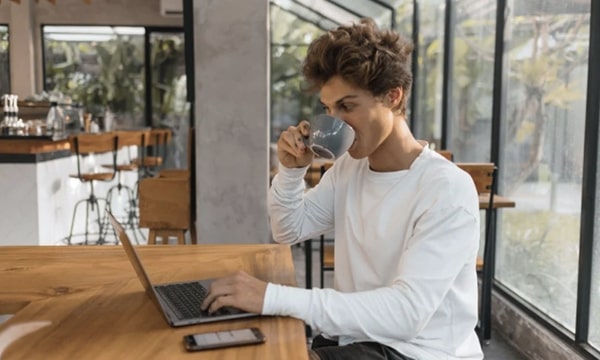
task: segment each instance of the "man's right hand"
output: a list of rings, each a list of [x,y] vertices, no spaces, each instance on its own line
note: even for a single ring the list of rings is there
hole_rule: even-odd
[[[304,139],[308,137],[310,133],[310,125],[308,121],[304,120],[299,123],[297,127],[291,126],[285,131],[282,132],[277,143],[277,153],[279,161],[282,165],[288,168],[298,168],[307,166],[312,162],[314,154],[305,144]]]

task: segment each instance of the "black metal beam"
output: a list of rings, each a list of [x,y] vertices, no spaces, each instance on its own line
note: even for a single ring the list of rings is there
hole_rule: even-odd
[[[292,2],[293,2],[299,6],[306,9],[324,19],[327,19],[338,25],[342,25],[340,23],[316,10],[312,8],[297,0],[292,0]]]
[[[301,15],[296,13],[289,9],[284,8],[277,4],[271,2],[270,4],[279,8],[282,10],[292,14],[297,17],[297,18],[306,22],[312,24],[317,27],[326,32],[326,31],[330,30],[319,23],[315,23],[315,22]]]
[[[193,0],[183,0],[183,20],[184,42],[184,52],[186,76],[186,95],[187,101],[190,105],[189,112],[189,127],[193,129],[195,122],[195,71],[194,48],[194,28],[193,5]]]
[[[397,28],[396,15],[397,12],[395,8],[389,4],[383,1],[379,0],[370,0],[370,1],[379,5],[391,11],[391,27],[394,31]]]
[[[145,89],[144,93],[145,103],[144,109],[145,125],[148,126],[153,126],[152,121],[152,109],[153,105],[152,100],[152,74],[151,53],[150,36],[150,32],[146,30],[144,33],[144,69]]]
[[[418,91],[418,84],[417,80],[419,75],[418,61],[419,57],[419,21],[420,19],[419,4],[418,0],[413,0],[412,42],[414,47],[412,57],[412,64],[411,64],[413,79],[410,102],[410,129],[414,134],[416,127],[416,121],[419,121],[418,115],[418,101],[417,97]],[[416,136],[420,136],[420,134],[415,134]]]
[[[502,167],[498,166],[500,159],[500,149],[501,123],[504,117],[504,113],[506,97],[507,75],[504,71],[508,56],[505,52],[505,34],[506,26],[509,16],[507,9],[507,0],[497,0],[496,21],[496,32],[494,56],[494,70],[493,91],[492,114],[491,147],[491,161],[496,164],[497,168],[495,177],[499,180]],[[491,339],[491,307],[492,287],[495,275],[495,258],[486,259],[484,279],[482,283],[481,300],[482,306],[480,318],[481,339],[486,342]],[[500,181],[493,181],[493,186],[492,193],[497,193]],[[496,222],[496,213],[494,212],[491,221],[494,225]],[[495,243],[490,246],[496,247]],[[491,250],[495,254],[495,249]]]
[[[504,72],[508,64],[508,54],[505,53],[506,45],[505,33],[509,17],[507,0],[497,0],[494,60],[493,85],[492,115],[490,161],[497,165],[500,164],[500,154],[501,124],[505,116],[506,100],[506,96],[508,77],[508,71]],[[503,168],[498,166],[497,177],[499,178]],[[497,194],[499,180],[493,190]]]
[[[342,4],[338,1],[334,0],[325,0],[328,2],[335,6],[336,6],[345,11],[351,13],[351,14],[360,18],[366,17],[363,15],[365,14],[361,14],[353,10]]]
[[[441,149],[448,149],[450,122],[452,119],[452,86],[451,82],[453,69],[454,35],[455,21],[453,0],[445,0],[445,7],[444,38],[443,63],[442,94],[442,114],[441,123],[442,131],[440,143]]]
[[[594,248],[594,238],[596,194],[598,150],[598,139],[600,127],[600,69],[597,65],[600,61],[600,3],[596,1],[591,1],[590,29],[586,110],[582,188],[579,262],[575,340],[579,343],[584,343],[588,341],[590,318],[590,311],[592,280],[592,271]]]

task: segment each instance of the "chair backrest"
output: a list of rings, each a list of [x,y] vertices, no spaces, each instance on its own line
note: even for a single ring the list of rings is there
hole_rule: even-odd
[[[71,152],[80,155],[86,155],[94,153],[115,152],[117,151],[119,144],[117,134],[112,132],[98,134],[82,133],[74,136],[70,138],[71,144]]]
[[[128,131],[123,130],[119,131],[116,131],[119,141],[119,149],[127,146],[136,146],[141,147],[143,139],[144,133],[139,131]]]
[[[334,161],[327,161],[323,162],[313,162],[308,169],[304,179],[309,187],[313,187],[317,185],[325,172],[333,165]]]
[[[492,163],[456,163],[457,166],[471,175],[476,187],[478,193],[481,194],[491,193],[493,189],[493,185],[495,172],[495,165]]]
[[[69,139],[70,140],[71,152],[75,154],[77,159],[77,167],[78,177],[82,180],[81,163],[81,155],[87,155],[97,153],[103,153],[112,152],[112,168],[113,178],[117,165],[117,153],[119,146],[119,140],[117,134],[112,132],[98,134],[82,133],[74,136]]]
[[[190,229],[190,183],[189,178],[172,177],[162,178],[147,178],[140,180],[139,187],[139,226],[152,229],[163,229],[167,230],[176,229],[185,230]]]

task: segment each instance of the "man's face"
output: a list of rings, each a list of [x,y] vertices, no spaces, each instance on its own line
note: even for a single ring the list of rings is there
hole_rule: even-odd
[[[348,151],[351,156],[356,159],[367,157],[373,154],[388,137],[392,132],[394,124],[394,114],[390,106],[383,100],[374,96],[368,91],[354,86],[339,76],[334,76],[321,87],[321,102],[327,114],[340,118],[351,126],[355,131],[356,135],[353,143]]]

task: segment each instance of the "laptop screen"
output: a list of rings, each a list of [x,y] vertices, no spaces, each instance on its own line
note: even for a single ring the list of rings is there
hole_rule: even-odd
[[[154,289],[147,274],[144,269],[136,251],[123,227],[114,217],[110,212],[107,212],[111,224],[123,246],[128,257],[138,277],[145,289],[147,294],[154,302],[160,308]]]

